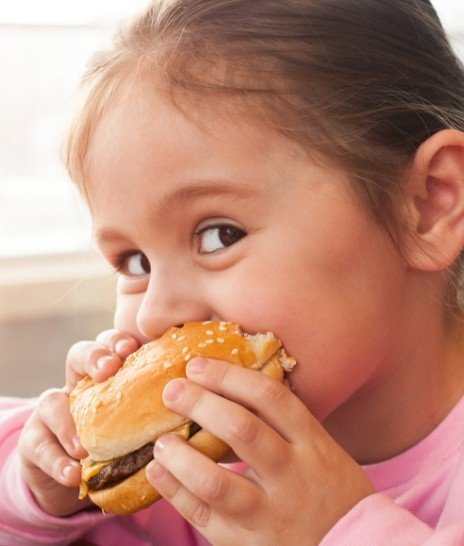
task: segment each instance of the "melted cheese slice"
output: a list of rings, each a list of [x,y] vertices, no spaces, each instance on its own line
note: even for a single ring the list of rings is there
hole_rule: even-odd
[[[86,497],[88,493],[88,489],[87,482],[89,480],[94,476],[98,474],[101,469],[108,464],[112,462],[112,460],[108,461],[96,462],[86,459],[81,461],[82,467],[81,476],[81,480],[79,492],[79,499],[82,499]]]

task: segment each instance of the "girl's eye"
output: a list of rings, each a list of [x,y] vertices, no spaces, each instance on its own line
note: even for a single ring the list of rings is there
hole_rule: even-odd
[[[194,234],[198,237],[199,243],[199,252],[202,254],[208,254],[229,247],[243,238],[247,234],[242,229],[230,224],[225,224],[223,225],[209,226],[202,228]]]
[[[150,264],[146,255],[141,252],[134,252],[121,258],[120,263],[117,268],[119,272],[127,276],[132,277],[142,276],[150,273],[151,269]]]

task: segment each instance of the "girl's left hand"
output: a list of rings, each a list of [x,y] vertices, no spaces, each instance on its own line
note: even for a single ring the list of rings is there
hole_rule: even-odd
[[[164,435],[155,443],[155,460],[147,467],[147,476],[150,482],[177,510],[214,545],[243,545],[318,544],[336,522],[363,498],[376,491],[360,467],[328,434],[296,396],[282,384],[258,372],[219,361],[195,358],[187,366],[187,379],[175,379],[167,385],[163,394],[165,405],[190,419],[228,443],[239,458],[250,466],[245,475],[240,475],[217,464],[200,453],[175,434]]]

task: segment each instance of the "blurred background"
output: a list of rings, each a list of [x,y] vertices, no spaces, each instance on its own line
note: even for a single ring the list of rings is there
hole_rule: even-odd
[[[35,396],[48,387],[63,386],[65,354],[72,343],[82,339],[93,339],[98,332],[111,327],[114,302],[114,276],[95,251],[91,238],[89,216],[60,161],[60,150],[80,77],[91,53],[109,43],[116,22],[143,9],[149,0],[40,0],[16,0],[0,4],[0,184],[0,395],[17,396]],[[464,0],[432,0],[458,54],[464,59]]]

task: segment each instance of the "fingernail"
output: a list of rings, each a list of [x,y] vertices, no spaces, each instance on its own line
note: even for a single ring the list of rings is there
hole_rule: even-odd
[[[167,384],[163,391],[163,397],[166,401],[173,402],[177,402],[181,397],[185,389],[185,384],[181,381],[175,380]]]
[[[99,358],[96,363],[97,368],[100,370],[106,366],[106,364],[114,359],[114,356],[112,355],[107,355]]]
[[[77,468],[80,466],[79,463],[70,463],[63,468],[62,473],[62,474],[65,479],[69,479]]]
[[[159,479],[164,475],[166,471],[164,467],[159,464],[159,463],[154,461],[148,465],[148,471],[151,477],[155,479]]]
[[[193,359],[189,362],[187,366],[187,370],[189,373],[198,374],[204,372],[208,364],[208,360],[206,358],[200,357],[196,357],[198,358]]]
[[[126,354],[130,354],[132,352],[133,346],[133,342],[129,340],[120,339],[122,340],[117,341],[114,348],[116,353]]]
[[[155,453],[160,452],[165,448],[165,443],[163,440],[159,438],[155,443],[154,447],[154,451]]]
[[[156,440],[154,448],[155,452],[160,452],[165,449],[166,445],[171,441],[176,438],[174,438],[174,434],[164,434],[166,435],[160,437]]]

